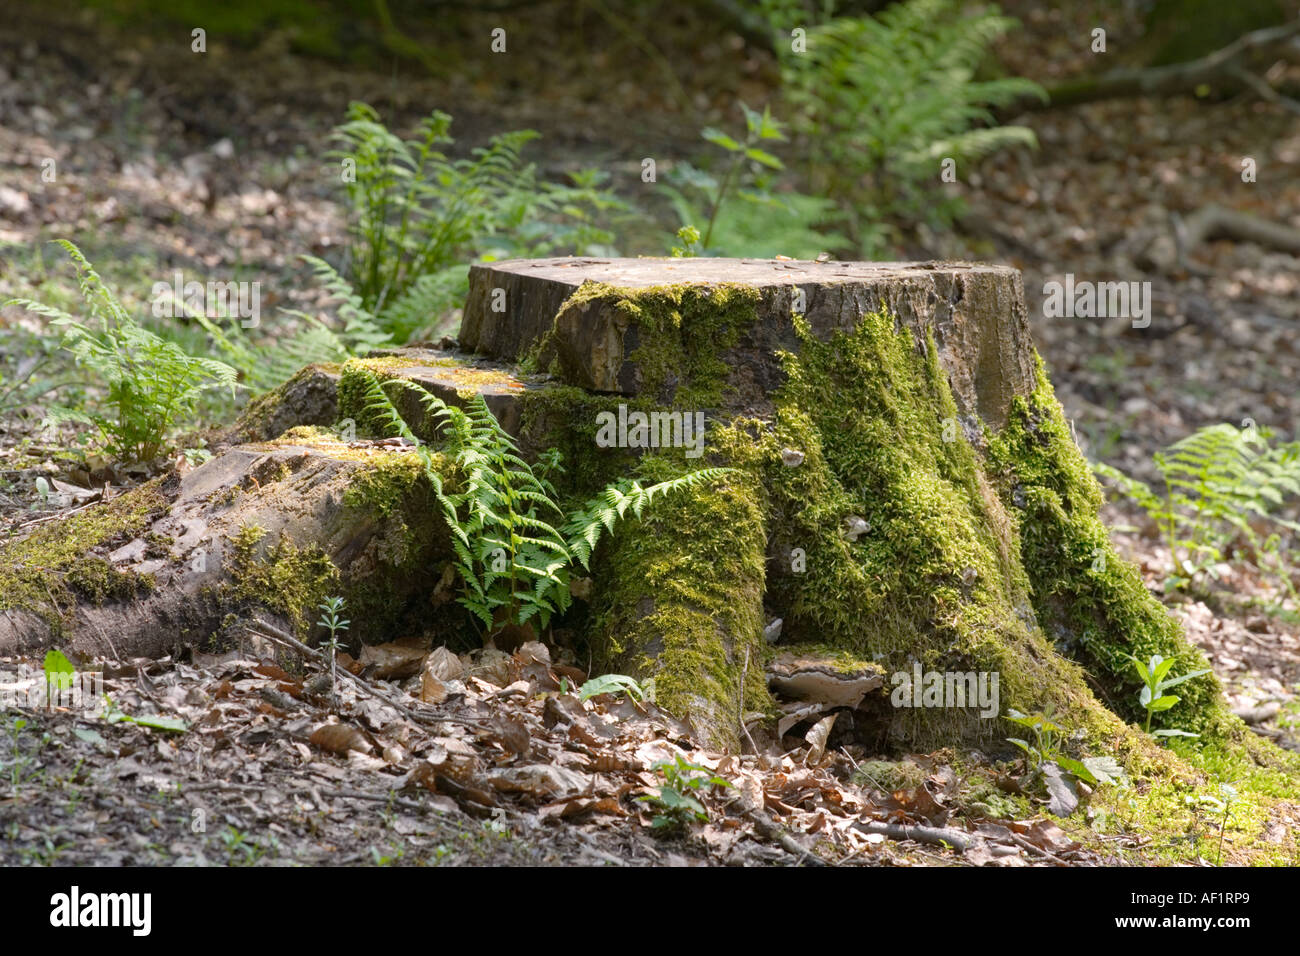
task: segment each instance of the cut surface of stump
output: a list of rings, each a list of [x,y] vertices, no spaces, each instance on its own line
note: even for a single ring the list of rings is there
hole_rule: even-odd
[[[961,411],[1001,427],[1015,396],[1027,396],[1035,388],[1035,367],[1019,273],[1008,267],[959,263],[870,263],[770,260],[567,258],[505,261],[473,266],[460,334],[461,347],[501,360],[520,361],[535,351],[541,369],[553,369],[561,380],[584,388],[671,401],[680,389],[690,389],[715,403],[762,408],[783,378],[776,352],[799,347],[793,317],[799,314],[818,338],[853,328],[861,314],[887,309],[918,337],[933,334]],[[688,361],[705,344],[716,347],[726,385],[712,394],[711,368]]]

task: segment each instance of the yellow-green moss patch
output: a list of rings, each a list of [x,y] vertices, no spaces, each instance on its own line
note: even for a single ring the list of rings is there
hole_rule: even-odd
[[[301,549],[283,538],[266,550],[260,547],[268,532],[260,526],[250,525],[242,528],[231,539],[231,587],[234,598],[263,605],[282,614],[301,635],[307,633],[312,625],[316,606],[327,596],[338,591],[339,571],[321,548],[314,544]]]
[[[55,634],[60,633],[79,593],[98,603],[129,597],[150,586],[150,581],[132,572],[115,570],[102,555],[141,534],[167,507],[178,482],[158,478],[107,502],[95,504],[81,512],[42,524],[25,537],[0,546],[0,610],[28,610],[43,616]]]
[[[1072,436],[1040,362],[1038,388],[1031,397],[1015,399],[1006,429],[988,439],[989,462],[1009,512],[1016,517],[1022,560],[1032,585],[1034,606],[1041,624],[1062,652],[1078,659],[1097,677],[1107,706],[1131,722],[1145,715],[1138,702],[1139,683],[1130,656],[1147,661],[1153,653],[1178,659],[1177,675],[1209,667],[1202,653],[1183,638],[1179,624],[1145,587],[1135,567],[1117,555],[1098,515],[1102,493]],[[1179,686],[1179,705],[1154,717],[1153,728],[1172,727],[1220,736],[1227,728],[1218,679],[1210,673]]]

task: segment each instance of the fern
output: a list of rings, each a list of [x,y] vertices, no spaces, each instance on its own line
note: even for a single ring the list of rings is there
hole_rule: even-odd
[[[337,301],[336,312],[342,327],[333,327],[318,317],[295,310],[280,310],[298,322],[295,330],[288,334],[278,334],[278,329],[271,332],[269,345],[257,341],[241,327],[235,326],[228,332],[201,311],[186,308],[186,314],[206,330],[229,363],[239,370],[246,384],[258,391],[273,388],[304,366],[319,362],[342,362],[351,357],[394,344],[391,335],[382,329],[379,319],[367,309],[349,283],[327,261],[311,256],[301,256],[302,260],[310,265],[317,280],[332,299]]]
[[[455,568],[463,586],[458,602],[490,632],[506,624],[524,625],[534,620],[541,629],[547,627],[552,616],[563,613],[571,604],[570,582],[575,564],[589,570],[591,556],[601,537],[629,516],[639,518],[657,497],[723,478],[732,468],[705,469],[646,487],[627,479],[609,486],[578,510],[566,516],[547,474],[563,472],[559,451],[547,451],[535,467],[522,458],[514,439],[501,427],[480,394],[473,395],[466,408],[449,405],[416,383],[399,379],[381,380],[369,370],[356,366],[365,381],[363,399],[367,412],[380,421],[387,434],[413,440],[452,536]],[[411,389],[442,424],[442,445],[438,453],[418,441],[385,389]],[[455,463],[458,480],[455,491],[444,485],[439,452]]]
[[[1294,592],[1276,534],[1263,539],[1250,521],[1253,515],[1294,533],[1300,526],[1275,514],[1288,498],[1300,496],[1300,442],[1270,444],[1271,432],[1253,427],[1240,429],[1226,423],[1205,427],[1155,454],[1152,461],[1162,477],[1163,494],[1107,465],[1095,464],[1093,469],[1141,507],[1160,528],[1173,564],[1167,586],[1183,586],[1203,572],[1211,574],[1235,540],[1243,540],[1258,560],[1271,556],[1280,579],[1289,594]]]
[[[465,295],[465,270],[452,268],[480,254],[545,255],[566,249],[579,254],[612,238],[594,223],[596,215],[622,206],[613,196],[599,189],[599,173],[575,173],[573,186],[539,182],[534,165],[523,162],[522,150],[538,134],[528,129],[499,134],[465,158],[451,159],[442,149],[452,144],[450,115],[437,110],[421,122],[413,138],[406,141],[386,128],[371,106],[353,102],[344,123],[334,130],[335,149],[331,154],[348,173],[343,180],[350,214],[351,255],[349,276],[362,306],[383,320],[386,332],[410,331],[413,310],[404,297],[428,275],[444,277],[418,291],[424,302],[436,291],[435,303],[442,308]]]
[[[190,355],[175,344],[138,325],[77,247],[68,240],[57,240],[75,264],[81,293],[93,323],[88,324],[63,311],[29,299],[11,299],[6,305],[18,305],[47,318],[63,330],[62,347],[72,354],[78,364],[97,376],[105,385],[111,414],[58,407],[51,409],[45,421],[53,425],[72,422],[96,427],[109,454],[128,461],[148,461],[158,456],[175,424],[194,411],[203,390],[221,387],[237,388],[237,371],[229,365],[203,357]]]
[[[778,44],[786,94],[794,113],[792,121],[810,156],[808,179],[814,193],[838,200],[849,218],[850,232],[868,259],[882,251],[890,220],[928,220],[937,227],[950,224],[960,206],[937,198],[928,186],[937,181],[942,158],[954,158],[959,168],[986,155],[1016,145],[1035,146],[1035,138],[1029,128],[995,125],[992,109],[1026,94],[1045,96],[1040,87],[1024,78],[975,79],[989,46],[1017,24],[992,7],[967,14],[958,0],[909,0],[889,6],[874,17],[846,16],[825,19],[808,30],[805,53],[792,52],[789,44]],[[801,4],[787,0],[763,0],[764,11],[772,25],[784,34],[808,21]]]

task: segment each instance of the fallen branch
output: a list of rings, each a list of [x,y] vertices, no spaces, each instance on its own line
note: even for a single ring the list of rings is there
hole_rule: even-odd
[[[1170,235],[1159,236],[1137,256],[1137,263],[1144,268],[1155,268],[1166,274],[1193,271],[1187,257],[1195,247],[1211,239],[1222,238],[1251,242],[1268,248],[1300,255],[1300,229],[1269,221],[1251,214],[1214,205],[1206,205],[1185,218],[1173,216],[1173,228]]]
[[[910,840],[918,842],[949,847],[962,854],[973,845],[974,841],[970,835],[951,829],[886,823],[882,821],[860,821],[853,824],[854,828],[864,833],[882,835],[889,839],[900,841]]]
[[[800,862],[813,866],[830,866],[828,863],[798,843],[790,832],[783,827],[765,818],[760,811],[753,811],[747,815],[765,839],[776,843],[788,852],[796,856]]]
[[[1268,85],[1251,74],[1252,83],[1239,74],[1245,71],[1242,62],[1253,55],[1281,50],[1300,32],[1300,18],[1288,23],[1247,33],[1221,49],[1195,60],[1149,68],[1122,68],[1096,76],[1067,81],[1049,89],[1046,103],[1035,97],[1025,97],[1003,112],[1009,113],[1038,108],[1052,108],[1123,97],[1176,95],[1190,91],[1201,85],[1224,80],[1243,82],[1257,93],[1263,95],[1256,84]]]

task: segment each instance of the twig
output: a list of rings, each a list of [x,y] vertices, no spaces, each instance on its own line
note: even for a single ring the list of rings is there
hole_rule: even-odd
[[[1281,94],[1265,81],[1246,69],[1239,67],[1229,70],[1230,74],[1252,89],[1256,94],[1266,101],[1279,106],[1300,116],[1300,102]]]
[[[286,790],[290,795],[319,797],[326,796],[341,799],[352,799],[388,803],[406,809],[423,812],[433,812],[442,820],[456,827],[472,830],[467,824],[450,816],[436,807],[411,799],[398,796],[394,791],[379,793],[357,790],[322,788],[312,786],[310,790]],[[219,781],[210,781],[190,785],[180,784],[181,794],[215,790],[228,790],[236,792],[266,792],[266,784],[253,785]]]
[[[412,721],[428,726],[435,726],[449,722],[462,724],[482,729],[490,729],[487,723],[470,718],[447,715],[428,715],[417,712],[395,697],[379,690],[345,668],[339,672],[354,684],[358,690],[387,704]],[[265,633],[245,624],[244,631],[283,645],[310,659],[327,666],[328,658],[322,653],[310,648],[279,628],[257,617],[256,622],[259,627],[266,629]]]
[[[908,840],[942,846],[947,845],[962,854],[974,844],[970,835],[951,829],[916,826],[873,821],[859,822],[853,824],[854,828],[865,833],[882,835],[889,839],[900,841]]]
[[[798,843],[790,833],[783,827],[763,817],[760,811],[755,810],[746,815],[755,825],[763,837],[776,843],[788,852],[796,856],[801,863],[822,867],[831,865]]]
[[[747,672],[750,656],[750,650],[746,646],[744,664],[742,670],[742,679],[740,683],[739,695],[740,727],[756,756],[759,752],[755,742],[751,735],[745,722],[744,705],[745,686],[747,679]]]
[[[1032,843],[1020,835],[1010,831],[1009,835],[1010,839],[1019,846],[1032,852],[1036,853],[1061,866],[1069,866],[1067,862],[1049,851]]]

